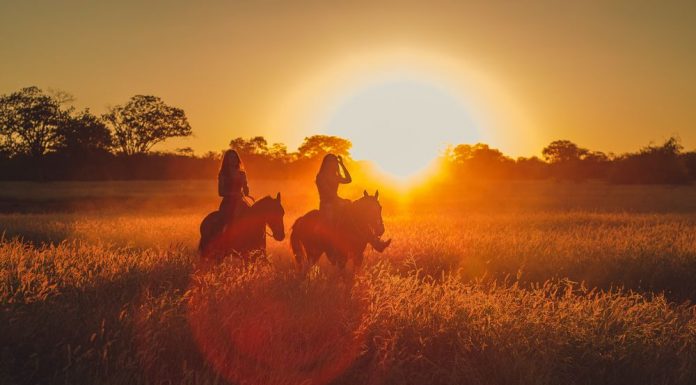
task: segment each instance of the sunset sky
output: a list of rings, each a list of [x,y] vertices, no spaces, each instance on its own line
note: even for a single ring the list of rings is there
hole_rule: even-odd
[[[264,135],[272,142],[284,142],[294,149],[305,136],[317,133],[339,134],[355,141],[358,156],[371,157],[378,148],[399,146],[413,152],[421,142],[427,152],[444,142],[485,142],[511,155],[539,155],[543,146],[555,139],[569,139],[583,146],[609,152],[632,151],[652,141],[658,142],[677,134],[687,149],[696,149],[696,2],[612,1],[582,2],[477,2],[241,1],[211,2],[169,1],[98,2],[90,1],[7,1],[0,3],[0,94],[8,93],[28,85],[65,90],[75,95],[77,105],[101,114],[109,105],[122,104],[133,94],[153,94],[186,111],[194,131],[194,138],[170,141],[160,149],[190,146],[198,152],[223,149],[232,137]]]

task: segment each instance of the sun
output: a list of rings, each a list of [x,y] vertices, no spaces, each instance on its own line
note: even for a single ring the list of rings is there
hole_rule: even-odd
[[[478,127],[464,99],[445,85],[411,75],[398,73],[381,76],[378,80],[353,88],[337,99],[321,126],[321,130],[329,134],[348,138],[353,144],[352,154],[355,159],[372,161],[380,170],[400,179],[407,179],[415,176],[427,169],[448,144],[476,142],[478,135]]]
[[[397,45],[375,49],[352,49],[343,54],[331,57],[308,69],[306,76],[299,76],[272,100],[273,105],[263,124],[268,127],[297,127],[297,129],[280,129],[275,133],[291,146],[302,142],[304,137],[317,134],[337,135],[348,139],[354,144],[351,153],[354,159],[370,161],[393,181],[407,186],[419,181],[436,169],[434,162],[447,145],[485,143],[513,156],[521,156],[536,152],[543,133],[533,111],[517,95],[516,89],[499,76],[497,72],[472,58],[455,58],[442,52],[406,45]]]

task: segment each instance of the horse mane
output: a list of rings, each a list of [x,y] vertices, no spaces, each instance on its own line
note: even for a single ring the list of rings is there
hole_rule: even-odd
[[[274,199],[269,195],[267,195],[260,198],[253,203],[255,204],[264,204],[268,201]]]
[[[351,205],[356,209],[363,205],[367,203],[370,203],[371,200],[375,200],[379,205],[379,203],[377,200],[374,196],[364,196],[364,195],[359,198],[351,202]]]
[[[254,200],[250,206],[251,207],[257,206],[260,208],[266,207],[267,206],[275,200],[269,195],[266,195],[261,198]]]
[[[260,198],[253,203],[250,207],[251,208],[256,207],[257,210],[261,210],[264,211],[269,209],[272,208],[274,203],[275,203],[276,199],[269,195],[267,195],[261,198]]]

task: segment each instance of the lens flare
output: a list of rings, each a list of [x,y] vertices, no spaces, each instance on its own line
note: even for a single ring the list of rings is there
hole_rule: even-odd
[[[280,273],[272,268],[257,265],[232,268],[227,262],[208,271],[200,272],[193,278],[187,308],[189,325],[199,348],[206,360],[219,374],[232,383],[255,384],[284,384],[299,383],[326,384],[337,378],[351,366],[359,355],[364,339],[361,327],[366,313],[362,296],[343,285],[323,280],[302,281],[291,275]]]

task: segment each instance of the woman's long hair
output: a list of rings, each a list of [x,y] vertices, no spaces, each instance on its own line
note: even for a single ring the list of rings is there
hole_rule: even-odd
[[[337,156],[333,154],[326,154],[323,159],[318,173],[317,178],[330,175],[332,176],[339,175],[339,165]]]
[[[242,162],[237,151],[231,149],[226,151],[225,150],[219,172],[219,177],[227,177],[231,176],[233,171],[242,171],[244,170]]]

